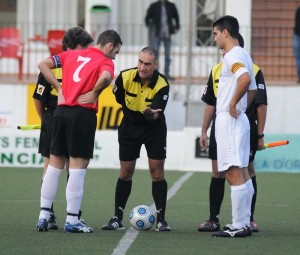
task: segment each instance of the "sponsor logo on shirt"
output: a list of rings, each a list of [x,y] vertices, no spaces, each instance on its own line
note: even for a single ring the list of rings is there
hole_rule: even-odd
[[[45,91],[45,86],[44,86],[40,84],[38,84],[37,90],[37,94],[42,95],[43,95],[44,89]]]

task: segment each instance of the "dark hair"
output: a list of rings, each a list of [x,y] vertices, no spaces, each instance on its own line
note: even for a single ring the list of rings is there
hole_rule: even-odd
[[[120,44],[122,45],[122,41],[119,34],[116,31],[112,30],[107,30],[103,32],[98,36],[97,44],[100,44],[102,46],[106,45],[108,43],[112,43],[114,48]]]
[[[140,51],[142,52],[146,52],[150,54],[150,55],[154,55],[156,61],[158,61],[159,56],[158,52],[155,48],[148,46],[146,47],[145,47]]]
[[[62,43],[62,50],[66,52],[67,48],[74,49],[79,45],[83,46],[81,47],[86,47],[94,41],[93,39],[87,31],[82,28],[78,26],[77,26],[67,30],[63,38]]]
[[[238,38],[238,40],[240,47],[244,48],[244,40],[241,34],[239,34],[237,40]]]
[[[239,25],[238,21],[235,17],[227,15],[220,18],[213,23],[213,27],[217,27],[219,29],[217,30],[223,31],[225,28],[233,38],[237,39],[239,34]]]

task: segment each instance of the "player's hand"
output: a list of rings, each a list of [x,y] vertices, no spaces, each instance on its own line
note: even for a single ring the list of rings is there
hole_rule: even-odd
[[[263,137],[259,139],[258,140],[258,149],[256,150],[260,151],[265,149],[264,144],[264,138]]]
[[[58,105],[64,103],[65,101],[65,99],[62,93],[62,89],[60,89],[62,88],[58,89],[57,94],[58,92]]]
[[[143,111],[143,112],[145,116],[145,119],[148,121],[153,121],[157,119],[159,115],[159,111],[160,112],[163,110],[161,109],[155,109],[157,110],[152,109],[149,107],[147,108]]]
[[[200,138],[199,143],[201,150],[206,150],[208,147],[208,137],[206,133],[202,133]]]
[[[240,113],[241,112],[236,109],[236,105],[234,105],[230,104],[229,111],[230,116],[231,116],[236,119],[237,119],[240,114]]]
[[[77,100],[78,103],[83,104],[92,104],[96,103],[98,98],[98,94],[93,91],[90,91],[84,94],[79,96]]]

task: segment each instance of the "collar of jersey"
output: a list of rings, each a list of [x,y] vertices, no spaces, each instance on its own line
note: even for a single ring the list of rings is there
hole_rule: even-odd
[[[147,86],[153,89],[154,88],[156,84],[158,79],[159,73],[157,70],[154,70],[154,72],[152,78],[150,82]],[[137,67],[136,69],[136,74],[133,80],[133,81],[138,82],[142,83],[141,82],[141,79],[137,70]]]

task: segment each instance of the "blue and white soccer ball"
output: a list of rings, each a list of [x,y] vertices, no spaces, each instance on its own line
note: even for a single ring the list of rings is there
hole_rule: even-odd
[[[137,230],[147,230],[151,228],[155,222],[155,212],[149,207],[145,205],[139,205],[132,209],[132,210],[130,213],[130,222],[131,226]]]

